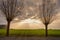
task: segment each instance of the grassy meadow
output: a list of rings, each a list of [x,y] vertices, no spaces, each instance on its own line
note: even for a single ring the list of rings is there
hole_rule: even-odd
[[[43,29],[21,29],[19,30],[20,29],[13,30],[15,29],[10,29],[10,36],[45,36],[45,30]],[[60,37],[60,30],[50,30],[52,29],[48,30],[48,36],[55,36],[53,37],[57,36],[55,37]],[[5,36],[6,32],[6,29],[0,29],[0,36]]]

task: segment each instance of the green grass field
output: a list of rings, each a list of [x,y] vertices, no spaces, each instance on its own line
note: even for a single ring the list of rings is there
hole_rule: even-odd
[[[10,32],[10,36],[45,36],[45,30],[41,29],[33,29],[35,30],[31,29],[33,30],[26,29],[16,30],[12,30],[11,28]],[[60,30],[48,30],[48,36],[56,36],[60,37]],[[4,29],[0,29],[0,36],[5,36],[6,32],[6,30]]]

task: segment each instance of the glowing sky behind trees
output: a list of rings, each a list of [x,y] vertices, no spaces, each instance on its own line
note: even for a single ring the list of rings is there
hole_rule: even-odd
[[[24,5],[25,5],[25,8],[24,9],[25,11],[24,11],[25,13],[31,13],[31,14],[29,14],[29,16],[32,16],[31,18],[25,19],[24,20],[21,20],[21,17],[19,15],[18,18],[16,20],[12,22],[10,28],[12,28],[12,29],[17,29],[20,28],[21,29],[21,28],[24,29],[25,28],[25,29],[27,28],[28,29],[30,28],[31,29],[31,28],[34,28],[34,29],[40,29],[40,28],[44,28],[44,26],[41,21],[37,17],[35,17],[37,14],[36,13],[39,13],[38,6],[40,1],[41,2],[41,0],[25,0]],[[58,19],[50,24],[49,24],[48,28],[53,29],[55,28],[55,29],[60,29],[60,25],[59,24],[60,24],[60,12],[58,12],[59,13],[56,18]],[[5,20],[5,16],[0,16],[0,24],[7,24],[6,20]],[[57,5],[59,9],[58,11],[60,10],[59,6],[60,7],[60,0],[56,1],[57,2]],[[35,17],[34,19],[31,19],[31,18]],[[1,12],[0,13],[1,15],[3,15],[3,14],[1,14]],[[16,23],[15,21],[17,21]],[[32,15],[35,15],[35,16]],[[54,2],[55,2],[55,1]],[[41,4],[41,3],[40,3]],[[28,14],[27,14],[28,15]],[[17,27],[18,26],[18,27]]]

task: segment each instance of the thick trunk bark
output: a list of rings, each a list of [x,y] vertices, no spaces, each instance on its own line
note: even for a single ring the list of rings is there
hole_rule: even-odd
[[[48,34],[48,24],[46,24],[45,27],[45,35],[47,38]]]
[[[6,36],[9,36],[9,32],[10,22],[12,21],[8,21],[7,26],[6,32]]]

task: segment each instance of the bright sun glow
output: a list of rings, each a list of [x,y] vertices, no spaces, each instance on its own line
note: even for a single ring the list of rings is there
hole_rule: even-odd
[[[23,20],[19,23],[42,23],[38,20],[34,19],[26,19],[24,20]]]

